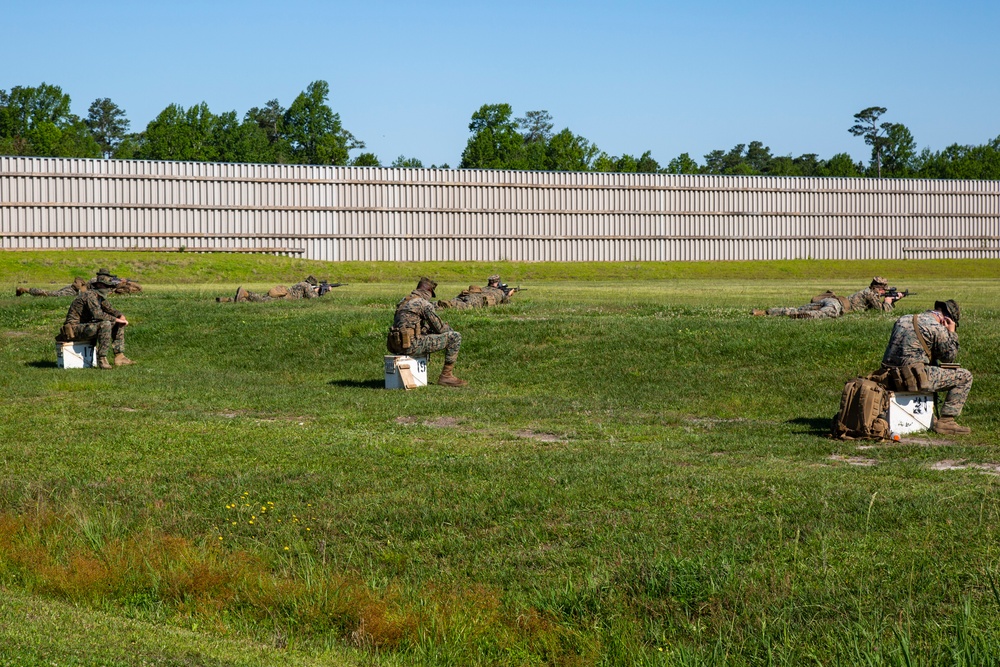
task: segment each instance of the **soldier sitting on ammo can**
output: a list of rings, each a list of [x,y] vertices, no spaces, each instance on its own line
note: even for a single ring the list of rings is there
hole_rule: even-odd
[[[437,316],[432,300],[436,297],[435,290],[437,283],[426,277],[421,277],[415,290],[397,304],[393,322],[387,338],[387,349],[394,355],[423,356],[441,350],[445,351],[444,367],[438,380],[439,385],[455,387],[465,386],[467,382],[454,376],[453,369],[456,362],[461,344],[461,334],[455,331]]]

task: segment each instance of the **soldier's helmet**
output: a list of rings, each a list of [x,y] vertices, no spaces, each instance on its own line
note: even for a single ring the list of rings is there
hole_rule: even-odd
[[[496,274],[492,274],[487,278],[487,282],[489,286],[495,286],[499,284],[501,279],[500,275]]]
[[[956,329],[957,329],[960,317],[960,308],[956,301],[952,299],[945,301],[936,301],[934,305],[934,309],[940,312],[955,322]]]
[[[313,287],[318,286],[319,282],[318,281],[313,275],[310,275],[305,278],[304,282],[306,282],[313,286]]]
[[[436,282],[427,277],[420,277],[416,290],[420,290],[429,291],[432,297],[436,298],[435,290],[437,286]]]
[[[870,284],[870,288],[877,288],[888,289],[889,285],[888,281],[884,278],[880,276],[874,276]]]

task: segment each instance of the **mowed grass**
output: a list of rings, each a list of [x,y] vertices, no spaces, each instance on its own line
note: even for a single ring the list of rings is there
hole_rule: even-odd
[[[0,664],[326,664],[971,665],[1000,663],[997,372],[1000,337],[1000,263],[986,261],[899,263],[824,262],[621,265],[340,265],[273,258],[84,256],[0,254],[7,271],[0,304],[0,597]],[[824,437],[845,380],[876,368],[895,317],[857,313],[833,322],[750,317],[749,308],[800,304],[827,287],[845,293],[865,285],[876,272],[919,294],[900,303],[900,314],[921,311],[941,297],[963,304],[961,359],[976,379],[962,419],[974,432],[965,437],[913,436],[896,445],[833,441]],[[441,313],[464,337],[456,373],[471,385],[404,392],[382,390],[384,338],[394,305],[424,272],[440,278],[445,299],[493,271],[531,288],[500,309]],[[138,364],[108,372],[56,370],[52,340],[70,300],[12,296],[17,280],[38,280],[47,260],[57,283],[93,264],[146,281],[145,295],[111,299],[129,318],[128,353]],[[352,283],[317,301],[215,304],[245,281],[252,289],[293,282],[306,272]],[[150,283],[183,259],[186,276]],[[134,262],[159,263],[144,276]],[[442,362],[436,354],[429,373],[435,379]]]

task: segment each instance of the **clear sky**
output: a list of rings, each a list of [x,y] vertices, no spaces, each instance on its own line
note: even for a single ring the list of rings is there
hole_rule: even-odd
[[[848,153],[867,162],[869,148],[847,132],[855,113],[869,106],[887,107],[883,120],[906,124],[920,148],[939,150],[953,143],[982,144],[1000,135],[1000,7],[998,0],[935,1],[705,0],[533,1],[479,2],[368,0],[363,2],[170,0],[164,2],[4,0],[0,30],[0,88],[56,84],[72,97],[73,112],[84,117],[92,100],[107,96],[127,113],[133,131],[141,130],[170,103],[188,107],[205,102],[215,114],[235,110],[239,115],[274,98],[285,108],[315,79],[330,83],[329,104],[347,128],[387,165],[401,155],[456,168],[467,141],[470,116],[484,104],[509,102],[517,118],[532,110],[548,110],[558,131],[567,127],[613,156],[651,152],[662,166],[685,151],[701,164],[706,153],[759,139],[776,155]]]

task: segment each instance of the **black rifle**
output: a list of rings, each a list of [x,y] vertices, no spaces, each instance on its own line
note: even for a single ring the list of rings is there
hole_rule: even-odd
[[[501,283],[497,286],[508,295],[512,292],[523,291],[528,288],[522,288],[519,286],[511,288],[505,283]]]
[[[911,295],[910,291],[907,289],[901,293],[896,287],[891,287],[885,292],[885,296],[893,299],[894,300],[900,299]],[[913,293],[914,295],[917,293]]]
[[[324,281],[318,286],[319,292],[319,296],[323,296],[332,289],[337,287],[349,285],[346,283],[329,283]]]

